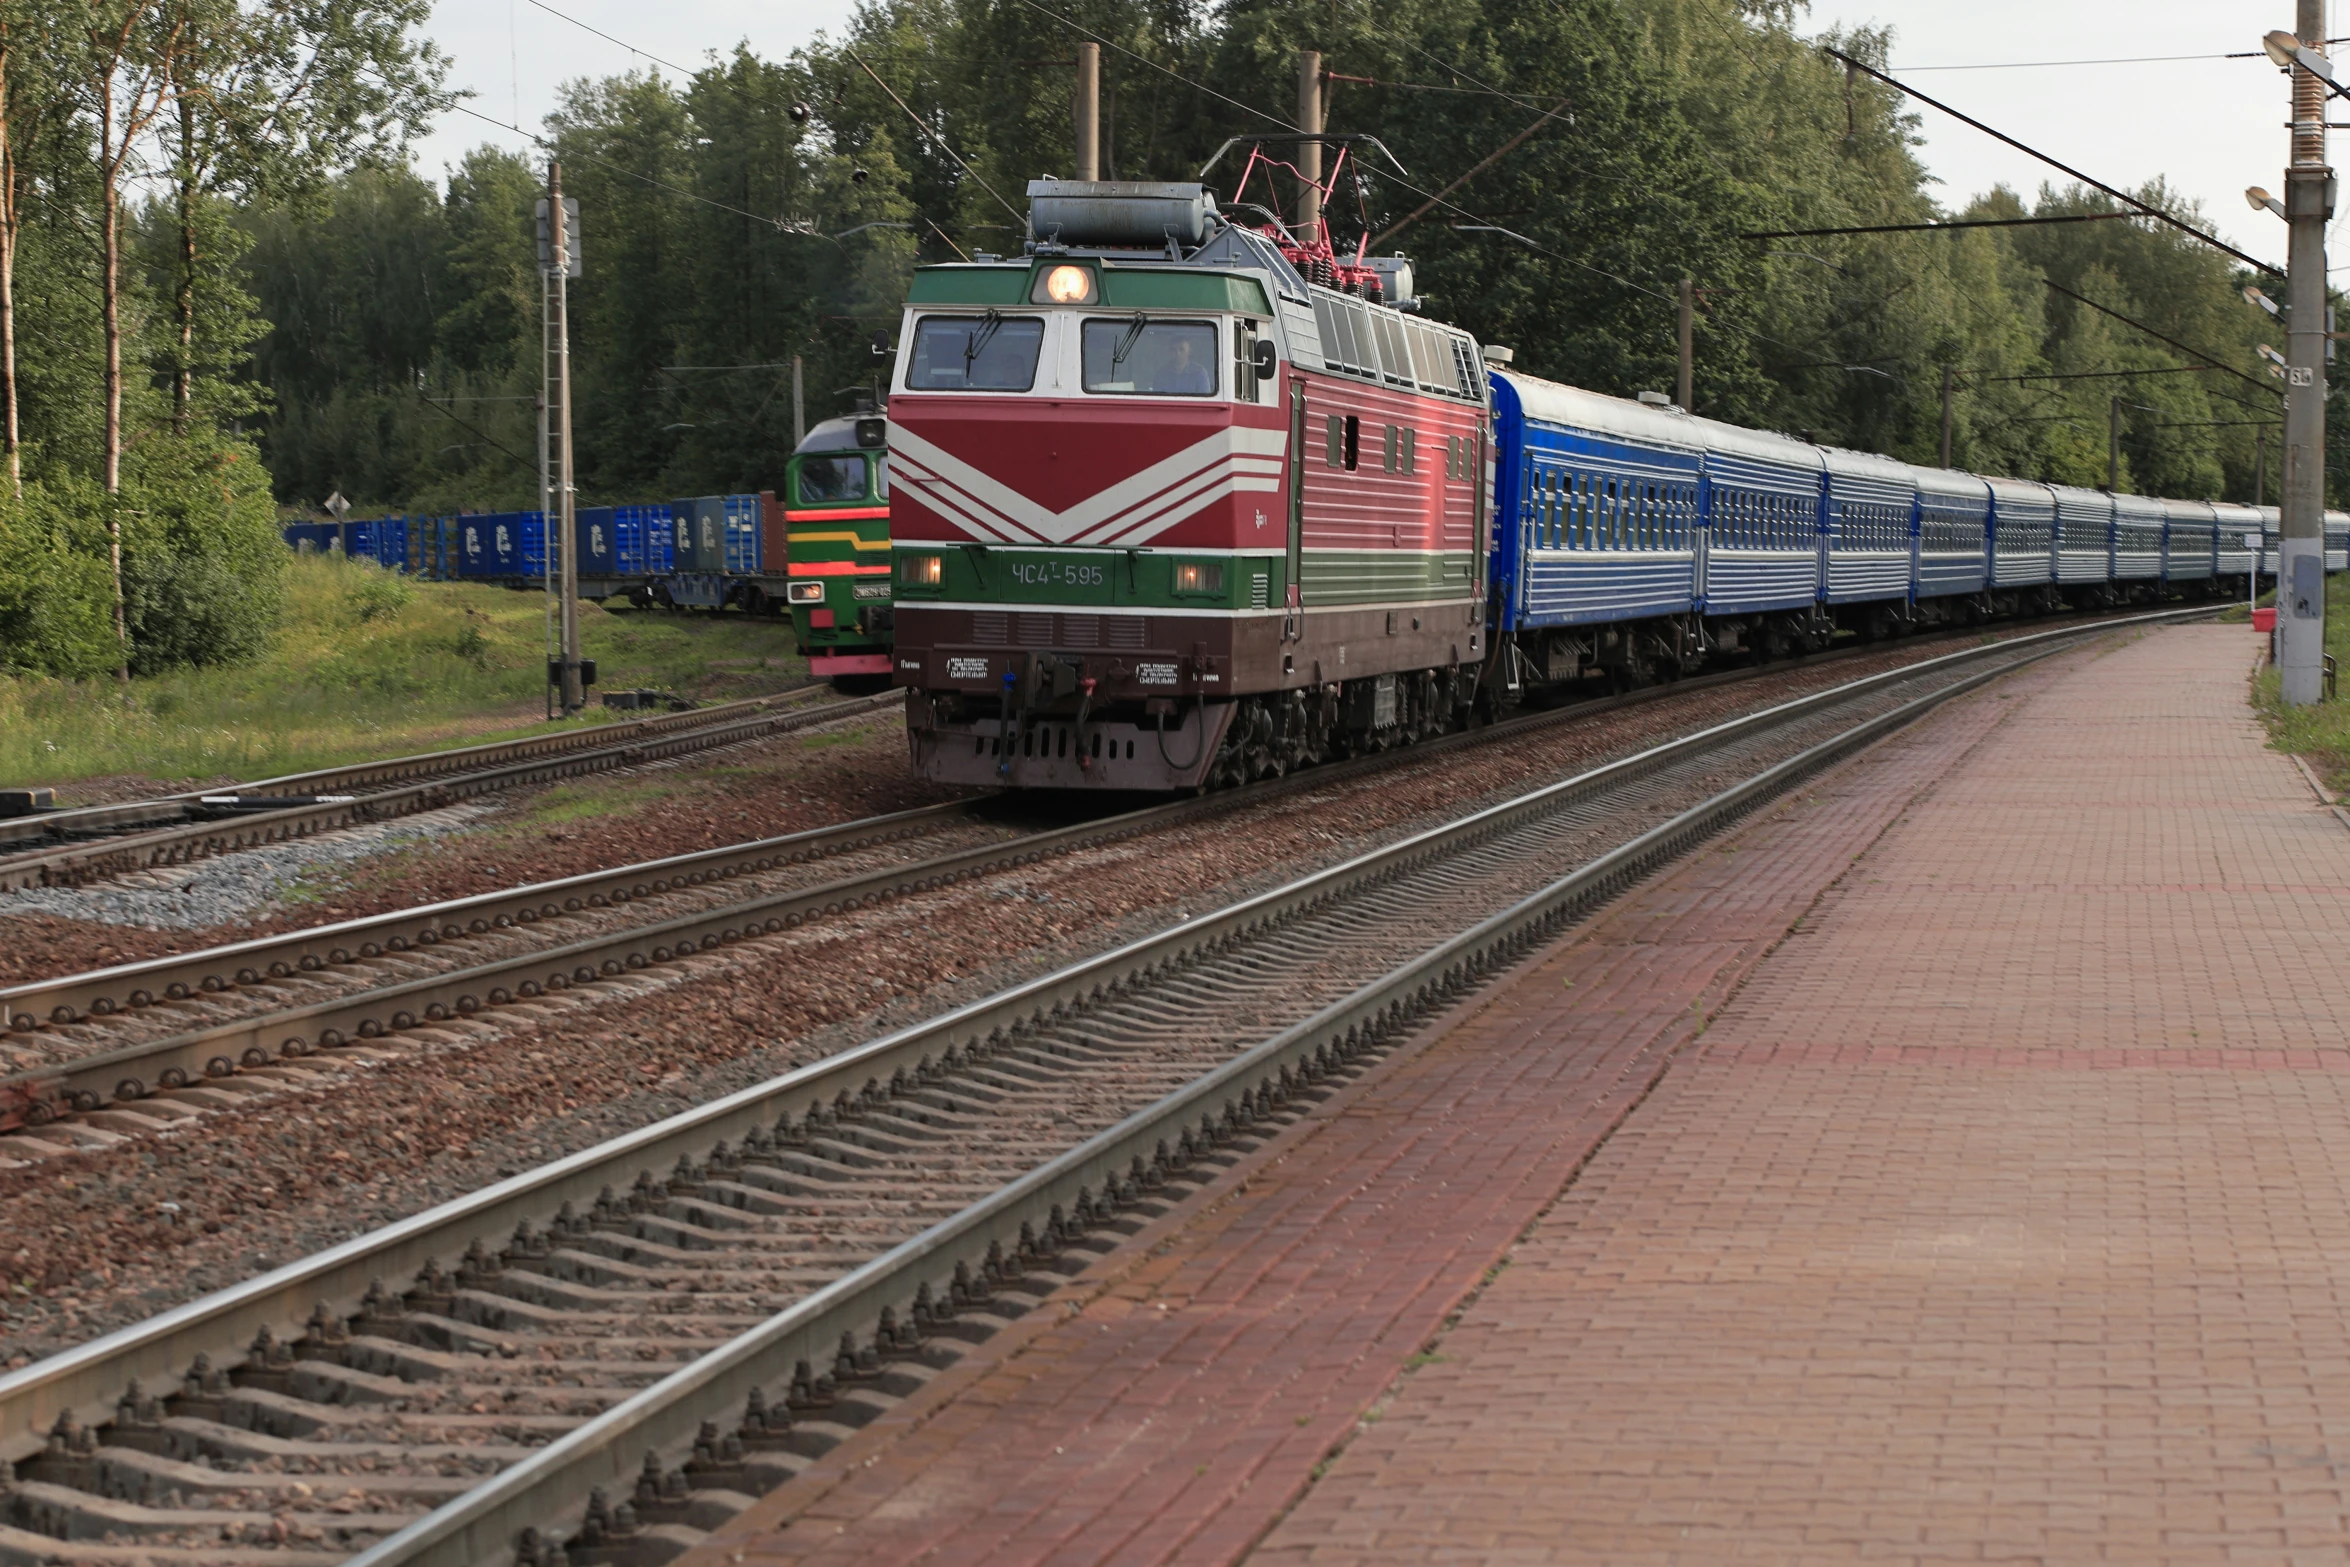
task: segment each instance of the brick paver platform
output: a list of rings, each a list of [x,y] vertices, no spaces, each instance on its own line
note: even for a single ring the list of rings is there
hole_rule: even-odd
[[[1632,896],[1453,1016],[924,1392],[719,1534],[691,1563],[974,1562],[1977,1560],[2339,1560],[2350,1517],[2350,1171],[2350,983],[2322,979],[2350,956],[2350,836],[2243,716],[2244,630],[2205,627],[2048,662],[1947,709]]]

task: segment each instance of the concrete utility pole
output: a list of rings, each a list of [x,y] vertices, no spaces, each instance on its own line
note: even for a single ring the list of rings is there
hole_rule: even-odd
[[[806,434],[805,418],[804,369],[802,356],[794,355],[791,360],[792,390],[793,449],[796,453]]]
[[[1693,278],[1685,276],[1679,280],[1677,336],[1678,346],[1678,371],[1676,385],[1676,402],[1684,411],[1693,411],[1693,332],[1695,291]]]
[[[2323,559],[2325,360],[2327,309],[2324,227],[2333,210],[2333,174],[2326,161],[2326,90],[2323,82],[2305,68],[2292,70],[2291,162],[2285,174],[2285,211],[2290,230],[2288,261],[2288,352],[2280,555],[2277,564],[2278,652],[2283,700],[2290,705],[2314,705],[2322,696],[2324,585]],[[2298,0],[2296,31],[2305,50],[2323,53],[2325,0]]]
[[[1317,236],[1323,213],[1319,185],[1322,174],[1323,159],[1320,141],[1309,139],[1300,143],[1297,165],[1306,188],[1301,198],[1299,239],[1309,241]],[[1322,56],[1318,50],[1300,51],[1298,74],[1298,126],[1310,139],[1323,132]]]
[[[1099,156],[1100,45],[1093,42],[1084,42],[1077,45],[1077,69],[1073,103],[1073,121],[1075,152],[1075,180],[1091,182],[1101,179]]]
[[[1946,363],[1942,373],[1940,461],[1942,468],[1949,469],[1952,461],[1954,367]]]
[[[2118,452],[2121,399],[2116,396],[2109,398],[2109,471],[2106,491],[2110,494],[2118,493]]]
[[[546,517],[547,549],[559,550],[560,680],[561,703],[566,716],[580,712],[585,706],[579,643],[577,562],[575,544],[575,493],[567,322],[567,298],[570,263],[568,216],[563,197],[559,162],[550,161],[548,181],[549,225],[552,253],[547,332],[550,452],[553,459],[555,511]]]

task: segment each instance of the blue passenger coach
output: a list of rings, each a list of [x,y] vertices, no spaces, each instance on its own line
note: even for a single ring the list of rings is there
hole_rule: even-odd
[[[2129,597],[2144,597],[2144,585],[2158,581],[2162,578],[2163,540],[2166,518],[2162,503],[2153,497],[2122,493],[2111,497],[2113,516],[2110,579]]]
[[[2064,485],[2051,485],[2057,513],[2056,581],[2065,587],[2088,588],[2109,583],[2111,575],[2113,506],[2111,496],[2102,491]]]
[[[2240,590],[2252,558],[2240,535],[2257,510],[1946,471],[1721,423],[1655,400],[1610,397],[1497,368],[1490,376],[1494,438],[1489,626],[1507,690],[1604,674],[1623,684],[1695,670],[1711,655],[1751,652],[1766,657],[1820,648],[1842,632],[1875,638],[1921,627],[2077,607],[2201,598]],[[2350,518],[2328,514],[2330,551],[2337,517],[2350,553]]]
[[[1828,604],[1907,602],[1911,596],[1919,490],[1914,467],[1886,457],[1839,448],[1819,448],[1826,469],[1822,528],[1825,565],[1822,598]]]
[[[2210,501],[2163,499],[2160,504],[2165,516],[2164,581],[2172,583],[2208,581],[2215,575],[2216,516]]]
[[[2215,533],[2215,571],[2220,577],[2247,576],[2252,568],[2262,523],[2259,511],[2252,506],[2224,501],[2214,503]],[[2248,544],[2246,536],[2251,536],[2254,542]]]
[[[1989,582],[1990,560],[1987,547],[1992,491],[1985,479],[1953,470],[1919,469],[1916,473],[1918,487],[1917,560],[1914,594],[1919,603],[1981,593]]]
[[[1568,626],[1687,614],[1695,600],[1702,470],[1699,449],[1688,440],[1685,418],[1664,409],[1537,381],[1516,384],[1498,375],[1492,378],[1497,439],[1514,460],[1496,466],[1497,590],[1503,628]]]
[[[2056,581],[2056,546],[2058,522],[2058,499],[2052,487],[2042,482],[1999,477],[1986,481],[1992,494],[1992,585],[1997,589],[2025,590],[2051,585]],[[2034,603],[2046,602],[2049,595],[2034,595]]]
[[[1820,520],[1825,462],[1819,449],[1783,436],[1682,415],[1704,452],[1704,545],[1700,571],[1700,601],[1704,613],[1718,617],[1812,610],[1817,604],[1820,579]]]

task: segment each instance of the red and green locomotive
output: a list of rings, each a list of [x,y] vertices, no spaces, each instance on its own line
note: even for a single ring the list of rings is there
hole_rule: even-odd
[[[1458,725],[1469,709],[1484,651],[1485,386],[1472,339],[1414,314],[1407,265],[1339,261],[1321,236],[1230,222],[1202,185],[1040,181],[1030,184],[1032,242],[1026,256],[920,268],[910,293],[890,411],[896,682],[905,687],[915,769],[931,779],[978,785],[1166,790],[1235,784],[1335,756],[1396,745]]]
[[[812,674],[847,686],[869,680],[877,690],[890,674],[891,605],[889,543],[888,420],[876,412],[824,421],[806,434],[787,463],[781,507],[786,605]],[[769,560],[776,558],[771,530]]]

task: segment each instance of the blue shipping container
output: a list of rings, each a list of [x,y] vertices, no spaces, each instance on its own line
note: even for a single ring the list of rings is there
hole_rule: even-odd
[[[512,514],[521,544],[520,557],[522,574],[544,581],[547,570],[544,518],[543,513],[532,511]]]
[[[499,513],[455,518],[457,554],[455,575],[472,578],[518,577],[525,574],[520,523],[523,513]]]
[[[613,573],[621,576],[644,577],[666,572],[670,548],[669,524],[665,508],[635,505],[612,507]]]
[[[726,521],[725,568],[732,575],[757,575],[761,572],[762,540],[760,496],[752,495],[727,495],[723,501]]]
[[[623,520],[623,541],[633,540],[636,553],[633,558],[626,552],[629,546],[624,542],[623,568],[649,576],[664,575],[674,570],[675,556],[674,520],[670,508],[659,504],[645,504],[620,508]]]
[[[616,507],[593,507],[579,510],[575,515],[575,528],[577,539],[577,573],[583,578],[608,579],[617,573]]]
[[[343,526],[344,553],[351,559],[369,560],[388,569],[404,571],[407,567],[407,519],[403,517],[388,517],[348,523]]]

